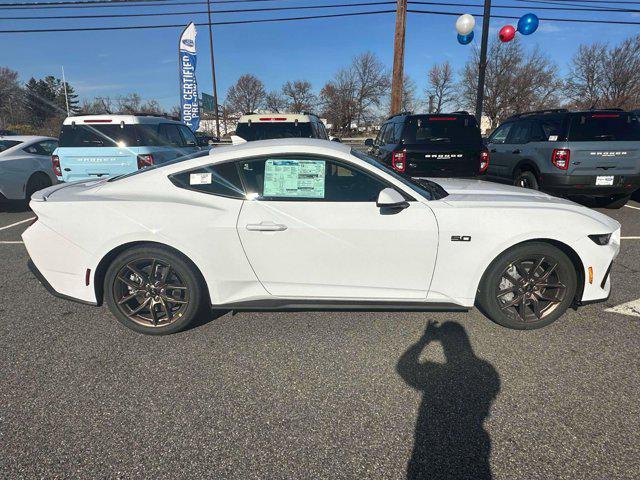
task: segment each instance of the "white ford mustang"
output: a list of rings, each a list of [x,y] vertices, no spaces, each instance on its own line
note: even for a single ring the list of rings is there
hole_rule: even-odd
[[[555,321],[568,307],[604,300],[609,296],[611,263],[619,251],[620,225],[609,217],[573,203],[538,192],[479,181],[451,180],[408,180],[345,145],[319,140],[281,139],[214,149],[209,153],[161,165],[112,179],[54,186],[34,194],[30,205],[39,219],[23,233],[34,273],[53,294],[94,305],[105,302],[119,321],[141,333],[163,334],[179,331],[210,308],[237,310],[281,310],[292,309],[460,311],[477,305],[490,319],[509,328],[534,329]]]

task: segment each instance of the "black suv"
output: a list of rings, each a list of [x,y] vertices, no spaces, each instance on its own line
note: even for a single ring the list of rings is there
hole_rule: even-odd
[[[484,147],[479,127],[474,116],[466,112],[459,112],[440,114],[414,114],[406,112],[388,118],[381,128],[376,139],[367,139],[364,144],[370,148],[368,153],[381,162],[410,177],[476,177],[485,173],[489,164],[488,150]]]
[[[637,114],[617,109],[581,111],[569,111],[565,109],[556,109],[518,114],[506,120],[489,136],[488,145],[492,161],[488,171],[489,178],[507,182],[524,187],[543,190],[554,194],[597,198],[610,208],[619,208],[625,204],[634,190],[640,186],[640,118]]]

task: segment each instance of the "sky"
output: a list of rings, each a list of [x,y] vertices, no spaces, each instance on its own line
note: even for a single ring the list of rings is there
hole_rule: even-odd
[[[47,75],[61,76],[62,65],[68,81],[82,98],[119,95],[137,91],[145,99],[157,99],[166,109],[178,104],[178,39],[182,28],[151,30],[0,34],[0,65],[18,71],[22,81]],[[365,51],[372,51],[390,68],[393,61],[394,14],[259,24],[215,26],[213,35],[219,98],[223,99],[229,87],[244,73],[252,73],[263,81],[267,90],[278,90],[286,80],[308,79],[317,92],[339,69],[348,65],[353,57]],[[472,45],[479,44],[482,20],[476,16],[475,39],[471,45],[463,46],[456,43],[455,16],[411,14],[407,18],[405,71],[417,84],[419,97],[424,97],[428,70],[434,63],[451,62],[456,72],[460,71],[472,52]],[[109,19],[38,20],[11,20],[15,16],[112,14],[206,10],[204,5],[180,5],[180,0],[171,0],[166,7],[90,8],[31,10],[1,10],[0,29],[67,28],[86,26],[147,25],[154,24],[186,24],[190,21],[205,22],[207,14]],[[554,22],[542,20],[538,32],[520,39],[525,49],[538,47],[558,65],[562,74],[567,73],[570,60],[581,44],[602,41],[615,44],[632,35],[640,33],[640,25],[602,25]],[[637,13],[564,12],[540,10],[544,6],[550,7],[554,2],[529,4],[512,0],[493,0],[494,5],[530,6],[529,10],[507,10],[494,8],[493,13],[517,17],[529,11],[541,17],[567,17],[589,19],[612,19],[640,21],[640,5],[617,5],[626,8],[639,9]],[[357,11],[394,9],[394,4],[344,9],[214,14],[213,21],[283,17]],[[207,27],[198,27],[198,81],[201,92],[212,93]],[[334,3],[352,3],[359,0],[274,0],[255,3],[237,3],[214,5],[214,9],[264,8],[270,6],[323,5]],[[481,14],[481,7],[412,5],[408,8]],[[500,27],[518,21],[492,18],[489,35],[495,38]],[[572,5],[595,6],[599,4],[580,4],[579,0],[554,0]],[[481,0],[455,0],[455,3],[481,5]]]

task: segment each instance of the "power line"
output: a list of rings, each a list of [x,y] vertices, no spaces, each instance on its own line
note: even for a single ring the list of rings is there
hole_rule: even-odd
[[[391,10],[383,10],[363,12],[320,15],[280,18],[230,21],[225,21],[206,23],[196,23],[197,26],[250,24],[306,20],[357,16],[395,13],[395,9]],[[96,31],[128,30],[149,29],[176,28],[183,28],[185,24],[172,24],[168,25],[149,25],[127,26],[99,27],[63,28],[39,29],[9,30],[0,30],[0,34],[25,33],[42,33],[65,32]]]
[[[70,1],[63,4],[54,4],[52,1],[45,4],[28,4],[24,3],[18,4],[0,4],[0,10],[30,10],[53,9],[83,9],[106,8],[130,8],[167,7],[180,7],[186,5],[206,5],[207,1],[194,1],[175,3],[151,3],[152,2],[161,2],[165,0],[142,0],[149,3],[139,4],[134,4],[137,0],[127,0],[129,1],[108,2],[108,4],[94,4],[95,2],[86,3],[82,2]],[[209,2],[213,4],[244,3],[264,2],[283,1],[281,0],[216,0]]]
[[[615,13],[619,12],[623,13],[628,12],[640,12],[640,9],[615,8],[597,7],[582,7],[578,6],[560,7],[552,7],[538,6],[532,7],[520,5],[492,5],[492,9],[506,9],[529,10],[533,9],[540,10],[565,11],[576,11],[599,12],[608,12]],[[432,5],[441,6],[483,8],[482,5],[463,3],[416,1],[409,0],[408,4]],[[539,2],[542,3],[560,4],[558,2]],[[571,4],[567,3],[567,5],[577,5],[575,4]]]
[[[142,13],[130,14],[107,14],[85,15],[71,15],[37,16],[3,17],[0,21],[5,20],[38,20],[100,18],[118,18],[141,17],[169,16],[209,14],[207,10],[203,11],[165,12]],[[277,11],[298,10],[314,9],[335,8],[343,8],[382,5],[396,4],[396,1],[380,1],[378,2],[367,2],[340,4],[336,4],[305,6],[279,7],[254,8],[246,9],[222,9],[213,11],[212,14],[216,14],[252,12]]]

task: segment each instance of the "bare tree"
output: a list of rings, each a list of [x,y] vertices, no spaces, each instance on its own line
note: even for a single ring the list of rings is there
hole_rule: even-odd
[[[115,100],[116,108],[119,113],[130,114],[136,113],[140,111],[142,102],[142,99],[140,95],[136,93],[128,93],[130,94],[122,95],[118,96]]]
[[[312,86],[310,82],[305,80],[297,80],[293,82],[287,81],[282,88],[282,95],[286,98],[288,110],[294,113],[300,113],[313,110],[317,100],[316,96],[312,93]]]
[[[273,91],[266,95],[264,104],[266,109],[271,112],[277,113],[281,113],[287,110],[287,100],[279,93],[281,92]]]
[[[20,123],[24,121],[23,101],[24,93],[20,85],[17,72],[5,67],[0,67],[0,126],[7,126],[5,125]]]
[[[516,40],[508,43],[494,43],[490,46],[486,72],[483,112],[490,120],[492,127],[514,113],[552,107],[558,103],[558,93],[562,87],[557,72],[557,66],[537,49],[530,52],[523,52],[520,42]],[[476,47],[472,56],[463,69],[459,91],[462,102],[468,109],[473,109],[476,101],[479,57],[479,51]]]
[[[436,64],[432,66],[428,73],[428,81],[429,85],[426,92],[428,98],[433,98],[433,108],[435,113],[440,113],[450,106],[455,97],[455,82],[453,70],[450,63],[448,61],[441,64]]]
[[[320,93],[320,101],[322,108],[322,114],[333,127],[333,131],[342,132],[350,131],[356,112],[357,81],[353,69],[348,69],[341,69],[335,76],[333,80],[324,85]]]
[[[366,52],[354,58],[351,67],[355,77],[357,89],[356,98],[356,107],[355,118],[358,125],[365,123],[374,116],[374,109],[381,106],[391,86],[390,76],[386,68],[374,53],[370,52]]]
[[[401,111],[414,111],[419,108],[419,101],[416,96],[416,84],[407,74],[403,74]]]
[[[602,88],[604,76],[602,69],[602,59],[606,54],[606,45],[599,43],[595,43],[589,46],[581,45],[572,60],[569,76],[565,83],[565,93],[577,108],[594,108],[600,105],[604,93]]]
[[[266,95],[263,82],[253,75],[249,74],[244,74],[237,80],[236,84],[230,87],[227,93],[226,103],[233,112],[240,113],[252,112],[261,107],[264,103]]]

